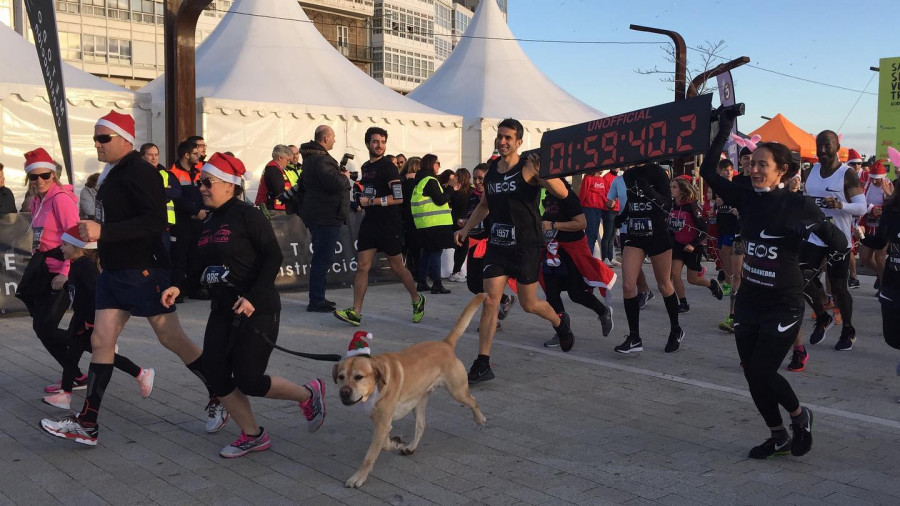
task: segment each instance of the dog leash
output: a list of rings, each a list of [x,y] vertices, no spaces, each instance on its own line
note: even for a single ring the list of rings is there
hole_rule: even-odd
[[[256,328],[250,329],[262,338],[267,344],[280,351],[303,358],[320,361],[337,362],[341,361],[343,357],[338,354],[317,354],[291,350],[280,346],[276,344],[263,332]],[[236,331],[243,323],[245,316],[236,314],[232,323],[232,333]]]

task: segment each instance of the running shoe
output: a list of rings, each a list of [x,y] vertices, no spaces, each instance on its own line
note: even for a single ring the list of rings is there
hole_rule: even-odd
[[[732,293],[732,287],[729,283],[725,282],[721,282],[721,287],[723,294],[723,296],[730,296]]]
[[[570,317],[565,311],[559,315],[560,319],[560,323],[558,327],[555,328],[560,344],[560,349],[564,352],[568,352],[573,348],[575,337],[570,326]]]
[[[59,420],[43,419],[41,422],[41,428],[47,432],[57,437],[68,439],[81,444],[92,446],[96,446],[98,442],[99,426],[95,424],[81,423],[74,414]]]
[[[230,418],[230,415],[222,404],[218,397],[214,396],[209,399],[207,406],[206,404],[207,418],[206,431],[209,433],[213,433],[218,432],[221,428],[225,426]]]
[[[719,323],[719,329],[730,333],[734,333],[734,324],[733,317],[729,316]]]
[[[833,312],[834,320],[835,324],[839,325],[843,325],[842,316],[840,310],[836,307]]]
[[[671,330],[664,351],[667,353],[671,353],[679,351],[680,347],[682,341],[685,336],[685,332],[679,327]]]
[[[790,425],[793,435],[791,449],[792,456],[802,456],[810,451],[812,444],[812,440],[813,412],[807,407],[800,408],[805,411],[807,415],[807,420],[806,424],[794,423]]]
[[[840,337],[838,341],[834,347],[835,350],[840,351],[847,351],[851,350],[855,341],[855,328],[851,326],[844,326],[841,333]]]
[[[495,378],[495,376],[490,366],[489,360],[482,360],[476,359],[468,372],[468,382],[470,385],[491,380]]]
[[[435,294],[450,294],[451,292],[452,291],[439,284],[433,284],[430,293]]]
[[[518,301],[517,296],[514,294],[507,297],[505,303],[501,301],[498,311],[498,320],[503,320],[507,317],[514,305]]]
[[[710,290],[713,296],[719,300],[722,300],[724,296],[724,293],[718,282],[715,280],[710,280]]]
[[[155,370],[151,368],[146,369],[142,369],[140,374],[136,379],[139,385],[141,397],[145,399],[150,396],[153,388],[155,376]]]
[[[860,281],[856,278],[852,277],[848,279],[848,287],[851,289],[858,289],[860,286]]]
[[[821,318],[817,318],[814,329],[810,335],[809,344],[816,345],[824,340],[828,331],[834,327],[835,323],[834,318],[826,311]]]
[[[617,267],[621,266],[621,262],[618,260],[614,258],[610,260],[610,264],[611,263],[613,267]]]
[[[84,374],[80,376],[75,378],[72,390],[74,391],[79,390],[85,390],[87,387],[87,376],[88,375]],[[62,391],[61,380],[53,384],[44,387],[44,392],[50,394],[57,393]]]
[[[750,450],[748,457],[752,459],[767,459],[776,456],[781,456],[791,454],[792,440],[789,436],[786,441],[780,445],[775,442],[774,438],[770,438],[768,439],[760,445],[755,447]]]
[[[423,319],[425,312],[426,296],[422,293],[418,293],[419,297],[419,301],[412,302],[413,312],[413,323],[419,323]],[[355,325],[358,326],[361,319],[362,318],[358,315],[351,308],[345,311],[350,312],[357,317]],[[343,320],[352,324],[354,324],[347,320]],[[338,319],[343,319],[339,315]]]
[[[551,339],[548,340],[543,343],[543,346],[548,348],[553,347],[558,347],[560,343],[559,344],[559,339],[558,335],[554,335]]]
[[[677,309],[677,313],[680,314],[688,314],[690,311],[690,307],[689,303],[685,302],[684,303],[680,302]]]
[[[625,341],[621,344],[615,347],[614,350],[615,352],[623,354],[627,354],[635,352],[643,352],[642,344],[642,340],[639,338],[633,338],[630,336],[626,336]]]
[[[639,292],[639,309],[644,309],[648,302],[654,298],[654,294],[651,290],[646,292]]]
[[[220,456],[226,458],[236,458],[241,457],[251,452],[258,452],[270,449],[271,445],[267,432],[263,427],[260,427],[260,434],[254,437],[248,435],[242,431],[240,437],[231,444],[220,451]]]
[[[788,366],[787,365],[787,370],[793,372],[801,372],[805,370],[805,364],[807,363],[809,355],[804,346],[799,348],[794,347],[792,357],[790,362]]]
[[[311,393],[311,397],[298,405],[302,412],[308,423],[308,432],[316,432],[324,422],[326,412],[324,399],[325,391],[325,385],[322,379],[317,379],[309,382],[304,385]]]
[[[71,393],[67,393],[61,391],[56,393],[42,398],[43,402],[52,406],[65,410],[71,409]]]
[[[727,278],[727,275],[723,268],[718,271],[717,277],[717,281],[721,283],[724,283]]]
[[[361,323],[361,316],[356,312],[354,308],[351,307],[344,310],[335,310],[333,313],[336,318],[350,324],[354,326],[359,326]],[[421,299],[420,300],[424,301],[424,297],[420,294]],[[414,316],[415,314],[415,306],[414,308]]]
[[[602,333],[603,337],[607,337],[612,331],[614,327],[613,314],[613,310],[611,306],[606,306],[607,310],[605,314],[599,317],[601,324]]]
[[[459,283],[466,282],[466,276],[464,275],[460,272],[456,273],[452,273],[449,277],[449,281]]]

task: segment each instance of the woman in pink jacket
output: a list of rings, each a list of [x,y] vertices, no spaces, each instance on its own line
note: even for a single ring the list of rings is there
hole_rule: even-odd
[[[33,320],[34,331],[46,349],[62,367],[65,363],[67,344],[65,331],[57,328],[70,302],[69,294],[63,288],[68,278],[69,262],[63,259],[59,250],[63,233],[79,221],[77,199],[70,189],[63,187],[56,174],[56,166],[49,154],[41,147],[25,154],[25,170],[33,197],[29,204],[32,215],[33,242],[32,253],[43,252],[46,256],[45,262],[50,275],[50,284],[39,288],[29,309]],[[76,375],[76,388],[84,385],[86,378],[79,369]],[[53,393],[59,390],[59,383],[45,387],[45,392]]]

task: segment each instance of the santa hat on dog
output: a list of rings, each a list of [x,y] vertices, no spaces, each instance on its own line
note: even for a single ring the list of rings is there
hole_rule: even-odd
[[[354,334],[347,351],[346,356],[348,358],[356,356],[371,356],[371,350],[366,340],[370,340],[374,337],[371,333],[364,331],[356,331]]]
[[[202,168],[202,172],[205,172],[222,180],[233,184],[240,185],[246,172],[244,164],[236,157],[221,153],[215,152]]]
[[[51,156],[42,148],[39,147],[25,154],[25,169],[26,173],[30,173],[32,170],[40,168],[50,169],[51,171],[55,171],[56,167]]]
[[[95,126],[103,126],[112,130],[134,146],[135,143],[135,121],[131,115],[118,113],[114,111],[110,111],[109,113],[98,120]]]
[[[85,249],[97,249],[97,242],[95,241],[88,242],[81,239],[81,237],[78,225],[75,225],[66,230],[66,232],[61,236],[61,240],[74,246]]]

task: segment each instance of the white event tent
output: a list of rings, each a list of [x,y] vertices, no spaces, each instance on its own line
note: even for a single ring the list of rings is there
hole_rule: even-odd
[[[44,147],[58,163],[63,164],[63,157],[58,143],[52,114],[36,50],[33,44],[0,22],[0,161],[4,164],[8,187],[15,193],[17,204],[21,204],[24,193],[24,153],[38,147]],[[101,171],[104,164],[98,161],[92,138],[94,123],[111,110],[134,115],[136,121],[137,142],[146,142],[150,117],[149,100],[144,103],[136,93],[98,78],[67,63],[63,63],[63,80],[66,94],[72,152],[73,169],[76,187],[80,189],[89,174]]]
[[[463,117],[463,165],[469,167],[486,160],[493,152],[497,125],[502,118],[511,117],[518,119],[525,128],[523,150],[539,147],[542,134],[548,130],[597,119],[607,115],[585,104],[555,84],[534,65],[515,39],[495,1],[482,1],[462,38],[449,57],[430,78],[411,92],[408,96],[421,103],[440,110]]]
[[[388,153],[404,153],[408,156],[435,153],[448,168],[460,163],[461,128],[462,118],[435,110],[402,96],[372,79],[339,53],[317,30],[296,0],[237,0],[210,36],[198,47],[196,55],[196,85],[198,129],[212,151],[232,151],[253,174],[247,177],[252,196],[264,166],[270,159],[274,144],[299,144],[311,140],[316,126],[326,123],[336,131],[336,144],[331,153],[337,159],[346,151],[355,155],[354,165],[358,167],[368,156],[363,134],[369,127],[378,126],[388,130]],[[153,139],[164,143],[164,75],[141,89],[151,95],[153,106]]]

